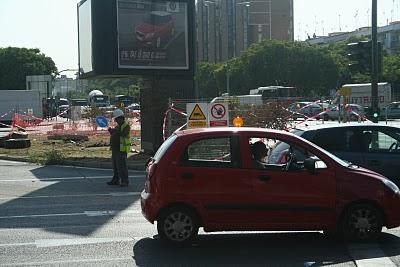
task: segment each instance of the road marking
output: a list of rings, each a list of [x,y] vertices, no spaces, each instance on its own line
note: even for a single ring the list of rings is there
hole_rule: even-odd
[[[121,238],[88,238],[66,239],[49,239],[37,240],[35,241],[35,245],[39,248],[53,247],[58,246],[71,246],[76,245],[97,244],[103,243],[120,242],[129,242],[134,241],[134,239],[129,237],[123,237]]]
[[[381,249],[378,244],[355,244],[353,245],[348,245],[347,247],[350,255],[358,267],[374,267],[378,266],[383,267],[392,267],[396,266],[385,254]]]
[[[45,214],[40,214],[22,215],[0,216],[0,219],[6,219],[25,218],[33,218],[48,217],[52,217],[73,216],[89,216],[87,217],[104,216],[125,215],[135,214],[139,214],[142,212],[138,209],[131,209],[129,210],[114,210],[92,211],[86,211],[78,213],[67,213]]]
[[[7,264],[3,264],[0,266],[33,266],[52,265],[69,264],[90,263],[102,262],[123,261],[131,261],[133,265],[134,264],[134,260],[131,255],[126,257],[112,258],[83,259],[75,260],[68,260],[52,261],[32,262],[23,262]]]
[[[142,193],[140,192],[114,192],[114,193],[94,194],[79,194],[71,195],[73,194],[65,195],[53,195],[33,196],[18,196],[0,197],[0,200],[4,200],[23,199],[35,199],[52,198],[56,198],[75,197],[88,197],[107,196],[117,197],[134,196],[138,196]]]
[[[14,179],[0,180],[0,184],[2,182],[25,182],[29,181],[38,182],[57,181],[62,180],[73,180],[96,179],[111,179],[110,176],[77,176],[73,177],[63,177],[59,178],[53,177],[44,178],[40,178],[22,179]],[[129,176],[129,178],[144,178],[145,176],[145,174],[141,175],[137,175]]]

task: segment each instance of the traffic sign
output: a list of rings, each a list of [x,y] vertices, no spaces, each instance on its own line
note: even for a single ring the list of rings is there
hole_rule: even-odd
[[[107,118],[106,118],[103,116],[97,116],[95,119],[96,123],[98,126],[103,128],[108,126],[108,122]]]
[[[212,127],[229,126],[228,119],[229,121],[228,108],[228,103],[214,103],[208,105],[209,122],[209,126]]]
[[[207,127],[207,120],[208,122],[207,113],[204,111],[207,111],[207,103],[187,103],[186,110],[188,115],[187,120],[187,128],[200,128]]]

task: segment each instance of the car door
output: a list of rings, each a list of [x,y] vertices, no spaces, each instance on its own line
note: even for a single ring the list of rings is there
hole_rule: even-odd
[[[365,150],[363,154],[363,164],[360,165],[375,171],[399,183],[400,176],[398,167],[400,162],[400,129],[393,127],[372,126],[370,127],[362,127],[362,135],[364,136],[368,135],[370,138],[361,138],[365,142]]]
[[[246,179],[247,175],[241,167],[241,163],[238,145],[238,136],[216,136],[212,137],[204,137],[192,141],[186,148],[183,154],[181,162],[178,167],[176,175],[180,188],[181,199],[189,199],[197,207],[201,210],[205,227],[212,227],[215,229],[231,229],[242,223],[246,222],[250,219],[246,214],[246,205],[251,202],[252,192],[252,185],[250,181]]]
[[[305,158],[314,155],[299,144],[294,144],[284,139],[273,138],[258,136],[267,143],[270,149],[270,155],[274,154],[272,150],[279,145],[280,152],[280,159],[274,158],[274,163],[267,163],[264,169],[260,169],[254,164],[252,160],[247,161],[248,175],[253,182],[254,190],[254,195],[258,201],[251,207],[252,215],[258,223],[268,229],[284,230],[299,229],[315,229],[332,222],[334,217],[335,197],[336,190],[335,181],[335,172],[325,164],[325,168],[319,169],[314,173],[312,173],[301,166]],[[282,148],[284,143],[288,143],[287,147],[296,153],[297,161],[299,165],[292,169],[285,170],[285,154],[289,151]],[[247,146],[248,145],[255,136],[248,136]],[[248,149],[246,154],[250,153]]]

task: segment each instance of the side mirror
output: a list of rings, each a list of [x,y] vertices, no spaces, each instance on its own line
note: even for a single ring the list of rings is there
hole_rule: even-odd
[[[315,168],[316,170],[315,166],[316,160],[312,158],[308,158],[304,160],[304,164],[305,170],[306,168],[309,172],[314,173],[315,173]]]

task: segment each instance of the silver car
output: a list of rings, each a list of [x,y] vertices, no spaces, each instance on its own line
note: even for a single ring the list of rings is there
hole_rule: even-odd
[[[365,114],[364,108],[361,106],[357,104],[345,104],[347,105],[342,105],[340,111],[340,117],[343,119],[354,121],[364,118]],[[330,107],[329,107],[322,113],[319,115],[325,120],[338,120],[339,118],[339,107],[337,106],[332,106]]]
[[[400,102],[393,102],[388,105],[381,110],[381,118],[386,119],[399,119],[400,117]]]

